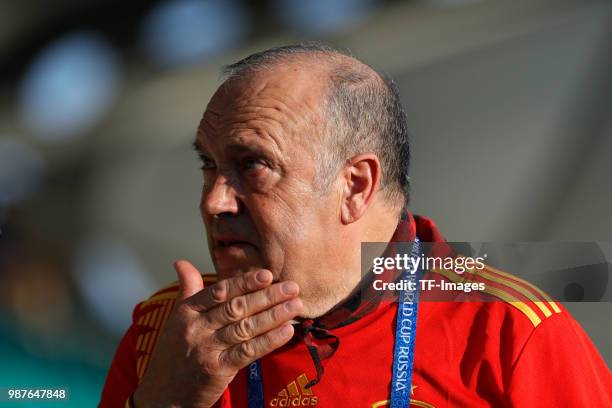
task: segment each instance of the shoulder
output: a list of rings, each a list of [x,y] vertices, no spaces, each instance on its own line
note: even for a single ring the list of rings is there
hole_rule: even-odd
[[[485,358],[509,370],[518,360],[526,345],[535,337],[546,338],[555,341],[564,341],[568,333],[569,323],[572,319],[562,305],[552,299],[544,292],[534,285],[514,275],[485,264],[483,268],[467,270],[462,274],[446,269],[431,269],[431,274],[446,282],[479,285],[483,289],[458,296],[456,300],[438,303],[430,302],[438,321],[451,329],[457,344],[462,344],[471,351],[461,357],[478,361]],[[538,347],[541,352],[546,347]]]
[[[448,269],[433,269],[429,271],[448,281],[456,283],[472,283],[479,284],[481,289],[471,294],[467,300],[482,300],[486,303],[500,303],[503,310],[525,323],[528,327],[535,328],[548,319],[557,314],[566,313],[560,304],[552,299],[543,291],[534,285],[519,277],[486,264],[481,269],[468,269],[460,274]]]

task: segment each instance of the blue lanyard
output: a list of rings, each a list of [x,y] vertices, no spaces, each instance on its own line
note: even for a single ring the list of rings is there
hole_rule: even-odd
[[[391,397],[391,408],[409,408],[410,402],[412,374],[416,333],[418,302],[419,270],[403,272],[401,279],[412,282],[407,290],[402,290],[399,295],[394,348]],[[261,364],[259,359],[248,365],[248,408],[264,408],[263,384]],[[420,252],[420,241],[416,237],[411,256],[416,258]]]
[[[248,408],[260,408],[264,407],[263,385],[262,376],[261,364],[259,359],[249,364],[248,369]]]
[[[248,377],[249,375],[249,408],[263,408],[263,382],[261,376],[261,362],[258,360],[254,360],[249,366]]]
[[[391,401],[391,408],[408,408],[410,404],[413,362],[414,358],[418,305],[418,296],[419,276],[420,272],[417,267],[414,271],[405,271],[402,275],[402,279],[406,280],[410,286],[405,290],[400,291],[398,302],[398,309],[396,319],[396,327],[392,378]],[[411,256],[417,258],[420,251],[420,243],[417,237],[415,239]]]

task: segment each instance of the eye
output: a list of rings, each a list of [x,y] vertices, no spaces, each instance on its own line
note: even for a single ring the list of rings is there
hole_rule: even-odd
[[[268,167],[266,162],[263,160],[255,158],[245,158],[242,162],[241,166],[243,171],[249,172],[250,171],[255,171],[262,170]]]
[[[202,164],[200,168],[203,170],[211,170],[217,167],[214,161],[206,156],[202,155],[199,155],[200,160]]]

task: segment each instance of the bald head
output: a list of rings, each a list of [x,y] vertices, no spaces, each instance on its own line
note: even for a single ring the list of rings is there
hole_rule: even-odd
[[[381,185],[385,197],[399,208],[407,203],[409,195],[409,182],[408,171],[410,156],[406,116],[401,104],[396,86],[392,81],[369,66],[342,50],[318,43],[307,43],[268,49],[251,55],[226,67],[223,71],[227,78],[226,85],[256,77],[277,76],[278,70],[295,70],[308,77],[312,96],[320,99],[319,105],[324,116],[320,147],[315,151],[317,162],[316,182],[324,191],[348,158],[361,153],[376,153],[383,168]]]

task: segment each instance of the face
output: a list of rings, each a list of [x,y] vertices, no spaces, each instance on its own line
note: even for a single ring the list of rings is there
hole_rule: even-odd
[[[254,77],[235,81],[220,88],[210,101],[199,127],[195,145],[202,159],[203,187],[200,209],[207,233],[210,252],[218,274],[222,279],[256,268],[268,268],[278,280],[295,280],[300,286],[307,316],[310,302],[311,307],[335,285],[342,285],[342,272],[333,270],[335,265],[341,264],[340,253],[342,244],[335,233],[340,224],[341,189],[336,182],[324,195],[314,184],[316,164],[313,158],[320,144],[323,115],[321,108],[325,82],[315,75],[293,68],[285,67]]]

